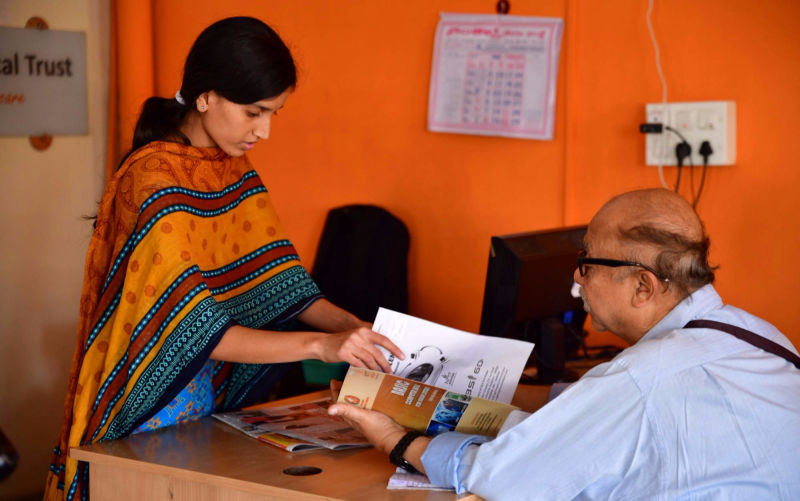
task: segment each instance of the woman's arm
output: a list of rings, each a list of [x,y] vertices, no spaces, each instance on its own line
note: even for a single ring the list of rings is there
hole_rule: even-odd
[[[382,346],[401,359],[405,358],[402,352],[390,339],[365,327],[360,327],[335,333],[266,331],[235,325],[229,328],[211,354],[211,359],[243,363],[276,363],[297,361],[307,359],[317,359],[327,362],[346,362],[354,366],[391,372],[391,367],[375,345]]]
[[[322,298],[315,301],[297,316],[298,320],[310,326],[325,332],[338,332],[361,327],[371,328],[372,324],[359,319],[354,315],[343,309],[335,305],[326,299]]]

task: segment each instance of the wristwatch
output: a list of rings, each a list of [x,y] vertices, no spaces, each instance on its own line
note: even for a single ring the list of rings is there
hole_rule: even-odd
[[[406,433],[395,446],[388,456],[391,463],[402,468],[411,473],[417,473],[418,471],[403,457],[408,447],[415,439],[424,435],[423,433],[413,430]]]

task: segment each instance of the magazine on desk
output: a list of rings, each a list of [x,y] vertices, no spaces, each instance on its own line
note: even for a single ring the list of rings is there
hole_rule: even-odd
[[[331,403],[328,397],[307,402],[278,407],[252,407],[245,410],[213,414],[213,417],[262,442],[293,452],[323,448],[335,450],[371,446],[365,438],[339,418],[327,415],[327,409]]]

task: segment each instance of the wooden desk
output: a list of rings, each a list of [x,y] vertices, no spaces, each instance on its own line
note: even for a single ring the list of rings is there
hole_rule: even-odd
[[[394,469],[385,455],[371,448],[340,451],[321,450],[292,453],[261,443],[217,420],[209,417],[186,425],[174,426],[117,440],[71,449],[70,453],[73,458],[90,463],[90,490],[93,501],[112,500],[161,500],[224,501],[279,500],[405,500],[452,501],[459,498],[452,492],[386,490],[386,484]],[[293,476],[283,473],[283,469],[294,466],[314,466],[322,469],[321,473],[308,476]],[[330,394],[324,391],[274,402],[275,405],[284,405]],[[481,498],[470,495],[459,499],[474,501]]]
[[[371,448],[340,451],[320,450],[292,453],[261,443],[217,420],[209,417],[190,424],[170,427],[117,440],[71,449],[70,453],[73,458],[90,463],[90,490],[93,501],[112,500],[235,501],[268,500],[375,500],[480,501],[481,497],[470,495],[459,498],[452,492],[409,490],[386,490],[386,484],[395,469],[385,455]],[[532,413],[546,403],[551,386],[519,385],[511,403]],[[314,393],[272,402],[275,406],[301,402],[330,395],[328,389]],[[295,466],[314,466],[322,469],[321,473],[308,476],[294,476],[283,473],[284,469]],[[568,365],[581,374],[600,361],[587,361]]]

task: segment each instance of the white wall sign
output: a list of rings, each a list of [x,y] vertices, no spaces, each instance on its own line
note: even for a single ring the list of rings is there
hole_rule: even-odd
[[[79,135],[88,134],[88,122],[85,33],[81,32],[0,27],[0,136]]]
[[[548,140],[553,138],[553,132],[557,73],[563,19],[499,15],[478,15],[442,13],[436,32],[429,98],[428,127],[431,131],[486,135]]]

